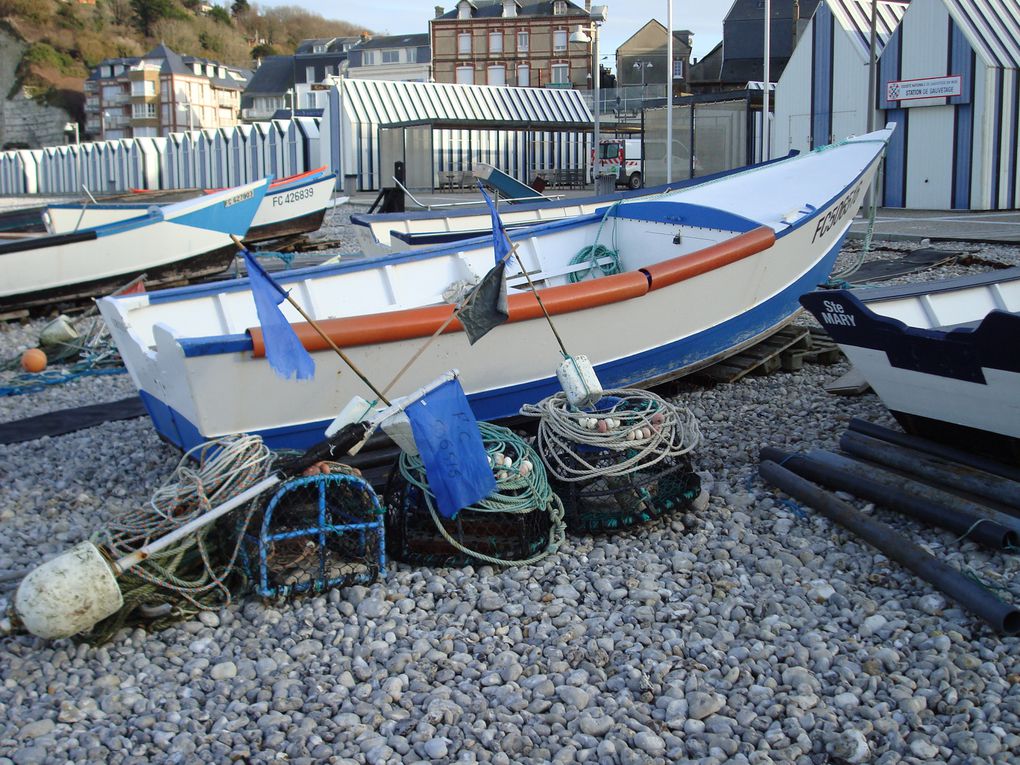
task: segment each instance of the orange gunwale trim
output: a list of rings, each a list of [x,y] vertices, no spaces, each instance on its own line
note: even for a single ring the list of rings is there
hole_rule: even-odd
[[[577,283],[540,289],[543,302],[550,315],[560,315],[641,297],[651,290],[667,286],[747,257],[770,247],[776,239],[770,227],[761,227],[693,254],[682,255],[664,262],[637,270]],[[386,343],[431,336],[449,317],[454,307],[450,305],[434,305],[417,308],[325,320],[317,323],[336,345],[342,348]],[[527,321],[543,317],[535,295],[530,292],[508,295],[509,323]],[[303,346],[310,352],[329,350],[329,346],[308,323],[291,324]],[[254,357],[265,357],[265,346],[261,327],[246,330],[252,340]],[[464,331],[459,321],[454,319],[443,333]]]
[[[650,291],[660,289],[730,264],[772,247],[775,242],[775,231],[767,226],[761,226],[731,239],[710,246],[696,252],[639,269],[646,274],[650,285]]]

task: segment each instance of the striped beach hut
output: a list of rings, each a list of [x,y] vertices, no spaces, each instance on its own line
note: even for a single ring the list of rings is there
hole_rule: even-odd
[[[889,121],[899,123],[886,159],[884,205],[926,209],[1014,209],[1018,206],[1020,122],[1020,6],[1016,0],[913,0],[880,57],[879,104]]]
[[[772,155],[782,155],[791,150],[805,151],[866,132],[868,121],[868,61],[870,52],[871,0],[824,0],[817,8],[799,41],[776,87]],[[880,54],[896,30],[908,7],[907,3],[882,0],[877,3],[876,44]],[[880,115],[875,124],[884,124]]]

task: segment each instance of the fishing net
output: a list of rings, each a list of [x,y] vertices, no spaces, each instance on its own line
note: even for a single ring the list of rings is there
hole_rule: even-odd
[[[497,483],[495,491],[483,500],[462,510],[452,519],[444,519],[437,513],[420,458],[403,452],[391,473],[386,490],[387,522],[387,542],[390,555],[406,563],[433,566],[460,566],[480,562],[507,566],[529,565],[558,550],[564,538],[562,504],[550,488],[542,463],[522,438],[508,429],[481,422],[479,428]]]
[[[246,527],[256,506],[251,502],[150,556],[118,577],[125,606],[96,625],[84,638],[93,643],[107,642],[124,626],[141,626],[160,629],[205,610],[216,610],[228,604],[245,584],[237,565],[241,541],[234,529]],[[269,474],[274,457],[258,436],[241,435],[204,443],[186,453],[169,480],[154,493],[147,507],[133,508],[113,516],[91,539],[113,561],[157,540],[256,484]]]
[[[267,501],[259,502],[243,535],[242,558],[254,589],[261,597],[276,597],[302,593],[317,593],[327,589],[374,582],[385,568],[385,552],[384,510],[371,486],[344,466],[329,464],[330,473],[293,479],[284,484]]]
[[[617,530],[648,522],[691,505],[701,492],[700,482],[689,456],[701,438],[697,423],[690,411],[677,406],[648,391],[627,389],[606,391],[602,400],[592,408],[579,411],[570,406],[563,392],[521,409],[522,414],[539,418],[537,449],[549,472],[550,485],[563,501],[566,526],[580,533]]]

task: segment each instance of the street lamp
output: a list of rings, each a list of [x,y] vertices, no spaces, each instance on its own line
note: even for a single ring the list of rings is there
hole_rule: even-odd
[[[64,127],[64,132],[70,134],[72,131],[74,135],[74,142],[76,146],[75,154],[76,158],[76,180],[79,185],[81,182],[81,158],[80,139],[79,126],[77,122],[67,122]]]
[[[599,38],[599,26],[607,20],[608,11],[606,6],[592,6],[589,15],[589,27],[587,33],[582,25],[578,25],[575,31],[570,37],[571,42],[588,44],[592,42],[592,50],[591,73],[593,100],[593,153],[596,160],[593,164],[593,176],[599,155],[600,135],[600,89],[601,71],[598,42]]]
[[[646,70],[653,67],[653,63],[651,61],[639,60],[634,62],[633,67],[635,69],[640,70],[641,76],[642,98],[642,108],[644,107],[646,82]]]

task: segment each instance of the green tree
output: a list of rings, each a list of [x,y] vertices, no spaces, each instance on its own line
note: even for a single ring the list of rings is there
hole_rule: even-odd
[[[232,23],[231,17],[224,7],[215,4],[208,13],[207,16],[217,22],[230,26]]]
[[[145,34],[149,35],[154,24],[163,19],[180,18],[184,16],[183,12],[173,0],[131,0],[131,5],[135,13],[137,25]]]
[[[251,9],[248,0],[234,0],[231,6],[231,16],[237,17],[245,14]]]

